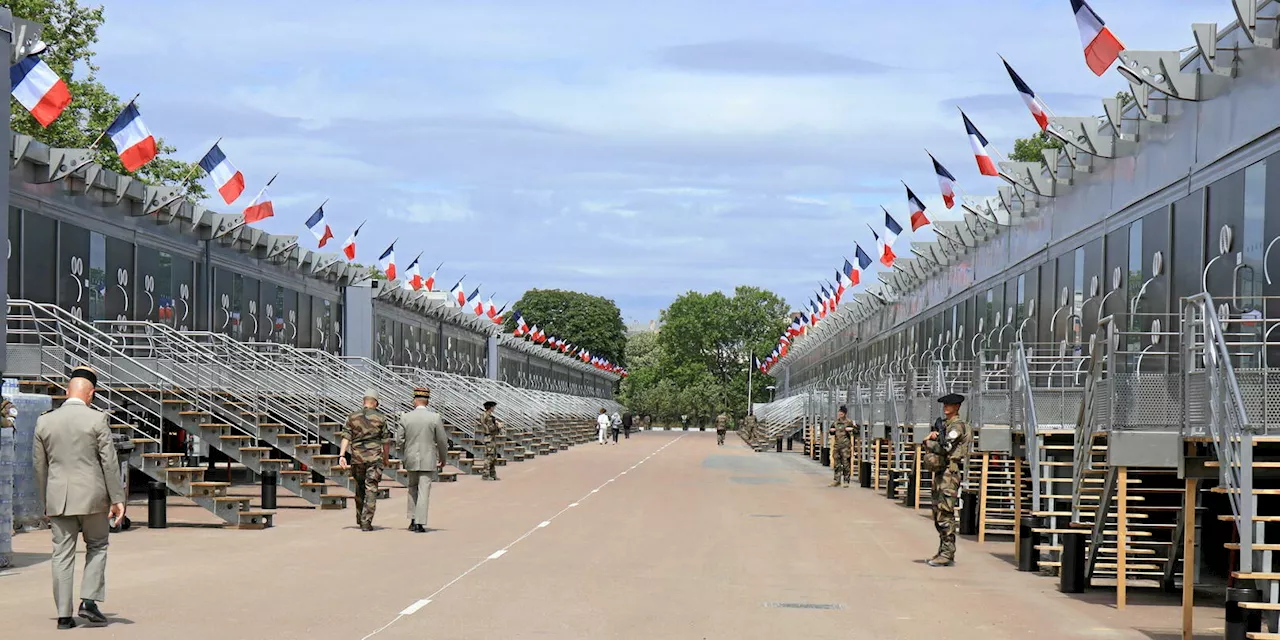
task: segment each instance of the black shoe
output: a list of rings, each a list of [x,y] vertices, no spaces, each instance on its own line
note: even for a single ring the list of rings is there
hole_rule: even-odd
[[[410,530],[416,533],[426,533],[427,531],[426,526],[418,524],[413,524]]]
[[[372,525],[370,524],[361,524],[361,530],[364,531],[372,531],[374,530]]]
[[[412,532],[416,530],[417,526],[416,521],[411,521],[409,525],[408,526],[408,531]]]
[[[76,627],[76,623],[73,617],[59,617],[57,621],[57,629],[62,630],[72,629]]]
[[[82,601],[79,608],[78,613],[79,617],[96,624],[102,624],[107,622],[107,617],[100,611],[95,602],[91,601]]]

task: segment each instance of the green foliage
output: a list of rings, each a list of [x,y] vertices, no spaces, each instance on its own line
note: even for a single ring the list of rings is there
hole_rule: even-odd
[[[1041,130],[1028,138],[1020,138],[1015,140],[1013,151],[1009,156],[1010,160],[1025,162],[1043,162],[1042,149],[1061,149],[1063,144],[1060,139],[1050,136]]]
[[[530,326],[537,324],[548,335],[563,339],[578,347],[585,348],[593,355],[603,357],[617,365],[627,366],[625,330],[620,310],[613,301],[605,298],[571,291],[530,289],[511,307],[518,310]],[[514,314],[509,314],[506,324],[508,332],[514,329]]]
[[[745,415],[748,373],[752,353],[761,358],[766,355],[783,329],[788,308],[784,301],[773,293],[755,287],[741,286],[730,297],[718,291],[708,294],[689,292],[677,298],[662,315],[663,326],[658,334],[640,333],[629,336],[627,348],[630,375],[621,388],[621,401],[634,411],[652,414],[657,421],[675,424],[686,414],[693,425],[709,423],[720,411],[730,411],[736,418]],[[771,378],[752,370],[753,401],[767,399],[767,388]]]
[[[92,47],[98,41],[98,30],[104,22],[103,7],[87,7],[77,0],[11,0],[6,3],[15,16],[45,24],[41,39],[50,46],[40,57],[67,83],[73,101],[48,128],[43,127],[15,100],[10,100],[12,129],[53,147],[68,148],[90,148],[126,104],[98,80]],[[185,185],[189,194],[196,199],[203,198],[207,193],[198,180],[201,176],[195,164],[164,157],[177,151],[158,138],[157,145],[161,155],[132,175],[152,184]],[[127,175],[110,140],[103,136],[96,148],[97,161],[106,168]]]

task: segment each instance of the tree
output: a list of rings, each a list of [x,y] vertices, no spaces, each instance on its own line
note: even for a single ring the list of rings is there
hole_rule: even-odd
[[[621,313],[615,302],[605,298],[572,291],[530,289],[513,306],[531,326],[535,324],[547,334],[560,338],[620,366],[626,366],[626,335]],[[514,313],[506,321],[507,331],[514,330]]]
[[[98,80],[92,47],[98,40],[98,30],[104,22],[103,7],[86,7],[77,0],[12,0],[6,3],[16,16],[44,24],[41,38],[49,47],[40,57],[66,82],[73,101],[48,128],[42,127],[22,105],[11,99],[11,129],[53,147],[68,148],[90,148],[126,104]],[[177,150],[157,138],[158,157],[132,174],[125,170],[109,140],[104,136],[95,147],[96,159],[102,166],[124,175],[133,175],[151,184],[184,185],[188,194],[198,199],[207,193],[199,182],[200,172],[194,164],[166,157]]]
[[[1047,149],[1061,149],[1063,144],[1059,138],[1049,135],[1042,130],[1027,138],[1020,138],[1015,140],[1013,150],[1009,157],[1012,161],[1031,162],[1039,163],[1043,161],[1042,150]],[[1120,91],[1114,96],[1119,100],[1122,111],[1132,100],[1131,93]]]

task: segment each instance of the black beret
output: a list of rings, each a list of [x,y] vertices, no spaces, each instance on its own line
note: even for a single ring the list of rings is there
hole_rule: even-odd
[[[495,401],[486,401],[483,405],[485,409],[490,409],[497,406],[497,402]]]
[[[965,400],[965,396],[954,393],[950,393],[943,396],[939,397],[937,401],[945,405],[957,405],[962,404]]]
[[[92,368],[85,366],[79,366],[72,369],[69,379],[82,378],[87,380],[95,387],[97,387],[98,378],[96,373]]]
[[[842,405],[839,408],[839,412],[842,413],[848,413],[847,408],[846,406]]]

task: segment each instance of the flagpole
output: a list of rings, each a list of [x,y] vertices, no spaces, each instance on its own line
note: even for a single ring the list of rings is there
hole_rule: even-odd
[[[199,161],[192,163],[187,173],[178,183],[184,185],[184,193],[189,190],[186,186],[186,182],[196,173],[199,166]],[[210,151],[220,143],[222,137],[220,137],[210,146]]]
[[[108,127],[103,130],[89,147],[91,149],[95,149],[101,140],[106,134],[110,127],[110,123]],[[140,98],[140,91],[124,105],[117,114],[116,118],[118,118],[120,113],[134,103],[139,96]],[[114,124],[115,120],[114,118],[111,124]]]
[[[752,353],[749,363],[748,378],[747,401],[748,404],[747,409],[747,415],[752,415],[753,407],[752,398],[753,382],[752,371],[755,367],[755,357]]]

